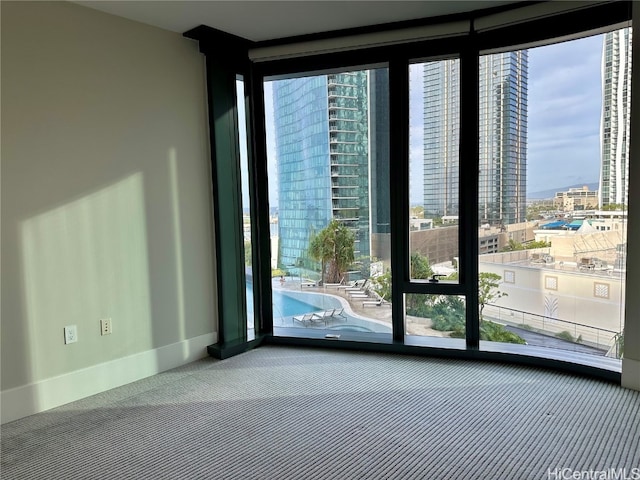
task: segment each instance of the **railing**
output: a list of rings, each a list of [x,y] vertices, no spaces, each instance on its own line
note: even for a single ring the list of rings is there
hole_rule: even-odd
[[[607,352],[613,356],[617,356],[616,349],[617,345],[616,338],[619,332],[550,317],[491,304],[486,304],[482,315],[489,320],[496,320],[501,323],[518,327],[537,333],[589,346]]]

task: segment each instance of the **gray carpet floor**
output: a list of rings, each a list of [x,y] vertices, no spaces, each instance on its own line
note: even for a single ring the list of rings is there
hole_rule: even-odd
[[[153,377],[2,426],[1,451],[1,479],[384,479],[508,479],[625,478],[613,476],[568,476],[604,473],[640,479],[640,393],[604,382],[546,370],[501,364],[329,350],[266,346],[223,361],[206,359]]]

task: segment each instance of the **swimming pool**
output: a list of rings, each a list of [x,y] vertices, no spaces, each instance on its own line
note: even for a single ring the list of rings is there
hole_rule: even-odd
[[[290,317],[316,311],[340,307],[340,301],[326,296],[314,296],[323,298],[314,298],[308,294],[293,292],[287,294],[273,289],[272,296],[272,303],[274,315],[274,320],[278,317]],[[246,294],[248,299],[253,297],[252,283],[246,283]],[[247,302],[248,314],[249,318],[253,316],[253,306],[252,302]]]
[[[293,320],[291,317],[308,313],[329,310],[339,308],[343,306],[339,299],[331,295],[308,293],[289,290],[284,291],[274,288],[272,292],[272,298],[273,318],[275,326],[292,326]],[[383,332],[387,333],[391,332],[391,328],[387,326],[358,317],[347,315],[346,323],[341,324],[343,329],[349,329],[350,326],[360,331]],[[253,295],[252,283],[246,283],[246,290],[247,299],[251,299]],[[248,318],[253,319],[253,302],[247,301]]]

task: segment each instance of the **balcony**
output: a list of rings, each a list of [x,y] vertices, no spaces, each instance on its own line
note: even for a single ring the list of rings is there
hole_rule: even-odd
[[[347,174],[331,173],[331,177],[334,178],[359,178],[359,175],[353,174]]]

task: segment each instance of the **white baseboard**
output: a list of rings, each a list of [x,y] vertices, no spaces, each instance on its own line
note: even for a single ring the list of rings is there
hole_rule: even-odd
[[[640,391],[640,361],[623,357],[622,362],[622,378],[621,385],[626,388]]]
[[[53,408],[133,382],[194,361],[207,356],[206,346],[216,343],[218,334],[211,333],[126,357],[121,358],[30,384],[0,392],[0,423],[5,423]]]

